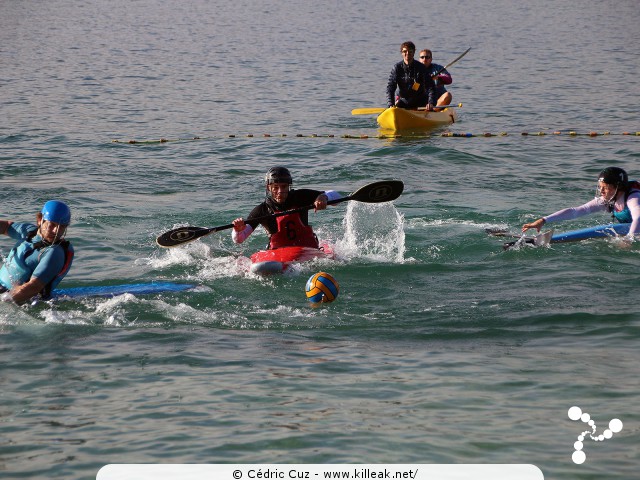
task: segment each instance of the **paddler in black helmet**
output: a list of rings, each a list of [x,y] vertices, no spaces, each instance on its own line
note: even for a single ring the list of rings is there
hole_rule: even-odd
[[[233,221],[232,239],[236,243],[242,243],[248,238],[258,225],[262,224],[269,236],[269,249],[293,246],[319,248],[318,240],[308,220],[308,209],[297,212],[261,220],[253,220],[259,217],[269,216],[275,213],[312,205],[316,211],[325,209],[328,201],[342,197],[339,193],[331,190],[326,192],[310,189],[292,189],[293,182],[292,177],[288,169],[282,166],[277,166],[269,169],[265,176],[266,199],[251,211],[247,219],[238,218]]]
[[[563,209],[552,214],[523,225],[522,232],[534,228],[539,231],[542,226],[547,223],[573,219],[592,213],[607,211],[612,214],[613,219],[621,223],[630,223],[628,238],[640,235],[640,181],[629,181],[627,172],[620,167],[608,167],[601,171],[598,177],[595,198],[581,206]]]

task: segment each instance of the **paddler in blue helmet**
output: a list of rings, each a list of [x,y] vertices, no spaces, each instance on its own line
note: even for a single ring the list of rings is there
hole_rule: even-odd
[[[73,246],[64,238],[71,220],[70,208],[63,202],[50,199],[36,216],[37,224],[0,220],[0,233],[9,236],[17,242],[5,259],[0,270],[0,291],[2,300],[23,303],[38,295],[46,298],[68,272],[73,258]]]
[[[308,220],[308,210],[304,210],[290,214],[258,220],[259,217],[267,217],[275,213],[312,205],[316,211],[325,209],[328,201],[342,197],[339,193],[331,190],[326,192],[310,189],[292,189],[293,179],[288,169],[282,166],[277,166],[269,169],[265,176],[266,199],[252,210],[246,220],[238,218],[233,221],[232,239],[236,243],[243,243],[259,225],[263,225],[269,236],[269,249],[273,249],[291,246],[318,248],[318,240]]]
[[[630,223],[629,234],[629,239],[640,235],[640,181],[629,181],[627,172],[623,169],[618,167],[609,167],[602,170],[598,176],[595,198],[581,206],[564,209],[538,219],[533,222],[524,224],[521,231],[535,228],[538,232],[544,224],[554,222],[573,219],[596,212],[608,212],[612,214],[613,219],[621,223]]]

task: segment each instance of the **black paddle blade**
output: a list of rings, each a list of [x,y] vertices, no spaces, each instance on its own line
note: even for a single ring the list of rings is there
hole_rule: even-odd
[[[512,237],[516,235],[511,233],[508,230],[499,228],[485,228],[485,233],[491,236],[498,237]],[[520,237],[519,235],[518,238]]]
[[[190,226],[182,227],[166,232],[158,237],[157,237],[156,241],[158,245],[165,248],[169,248],[184,244],[192,241],[216,231],[216,229]]]
[[[536,246],[536,243],[535,238],[525,238],[524,240],[520,240],[511,242],[504,243],[503,246],[503,250],[508,250],[516,246],[517,245],[531,245]]]
[[[388,180],[375,182],[362,187],[350,195],[346,199],[367,203],[378,203],[392,201],[398,198],[402,194],[404,187],[403,181],[398,180]]]

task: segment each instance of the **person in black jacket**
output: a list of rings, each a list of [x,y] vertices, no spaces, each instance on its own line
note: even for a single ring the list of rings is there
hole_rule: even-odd
[[[255,229],[259,225],[263,225],[269,236],[269,249],[273,249],[291,246],[318,248],[318,240],[309,223],[307,209],[285,215],[271,216],[275,213],[313,205],[314,210],[324,210],[327,206],[327,202],[342,197],[339,193],[331,190],[326,192],[309,189],[291,189],[293,182],[292,177],[288,169],[280,166],[270,168],[265,177],[266,196],[265,201],[256,206],[250,213],[246,221],[242,218],[237,218],[233,222],[232,240],[236,243],[242,243]]]
[[[389,107],[397,106],[401,108],[414,109],[424,106],[427,111],[432,111],[436,102],[435,95],[435,85],[425,65],[419,62],[414,60],[415,51],[416,49],[413,42],[407,41],[402,44],[400,49],[403,59],[394,66],[390,74],[387,87],[387,98]],[[400,92],[396,98],[396,89]]]

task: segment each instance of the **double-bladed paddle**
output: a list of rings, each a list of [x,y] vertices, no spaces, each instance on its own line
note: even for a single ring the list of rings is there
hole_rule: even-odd
[[[404,185],[402,181],[398,180],[390,180],[386,181],[379,181],[363,186],[348,196],[328,201],[327,204],[331,205],[351,200],[366,203],[379,203],[391,201],[397,199],[403,191]],[[168,231],[157,237],[156,241],[159,246],[166,248],[175,247],[192,241],[215,232],[233,228],[233,224],[219,226],[210,228],[189,226],[181,227]],[[313,209],[315,205],[310,205],[254,218],[251,220],[260,221],[307,210]]]
[[[371,107],[367,108],[358,108],[351,111],[352,115],[359,115],[380,114],[388,108],[395,108],[393,107]],[[451,108],[460,108],[464,105],[461,102],[456,105],[445,105],[438,107],[433,107],[436,108],[442,109]],[[423,111],[427,109],[424,107],[420,107],[416,109]]]

